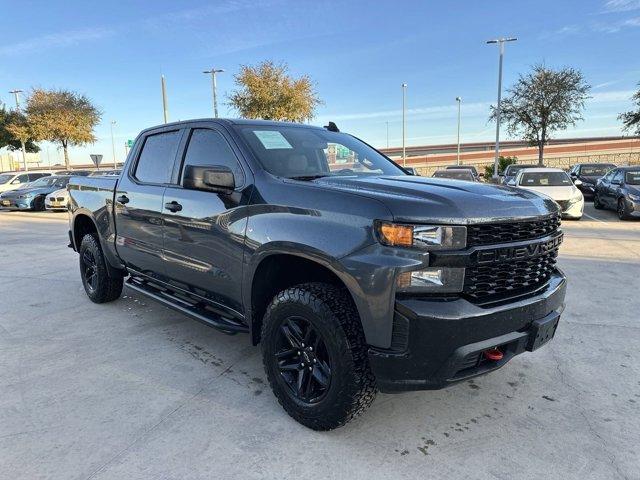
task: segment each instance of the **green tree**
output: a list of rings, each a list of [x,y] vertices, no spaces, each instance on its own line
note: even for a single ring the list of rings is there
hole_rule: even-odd
[[[509,165],[517,163],[517,157],[513,156],[500,156],[498,166],[498,175],[503,174],[506,169]],[[494,171],[494,164],[485,165],[485,179],[489,179],[493,177]]]
[[[4,105],[0,105],[0,149],[5,147],[13,151],[21,149],[20,139],[24,141],[26,151],[30,153],[35,153],[39,151],[39,147],[35,143],[28,129],[25,129],[27,122],[25,115],[20,112],[7,110]]]
[[[231,105],[245,118],[301,122],[313,119],[316,107],[322,103],[314,89],[313,83],[307,75],[297,78],[291,77],[288,73],[288,68],[286,64],[277,65],[270,61],[265,61],[254,67],[250,66],[241,66],[240,71],[234,78],[238,89],[228,97]]]
[[[640,83],[638,84],[639,88],[638,91],[630,98],[635,104],[636,110],[629,111],[624,113],[621,113],[618,118],[623,122],[623,127],[625,131],[629,131],[633,134],[640,135]]]
[[[68,146],[79,146],[96,142],[96,138],[93,132],[94,128],[100,121],[102,113],[87,97],[81,94],[67,90],[52,90],[34,89],[27,102],[26,112],[29,126],[34,138],[59,144],[63,148],[66,169],[70,167],[68,152]]]
[[[541,65],[536,65],[530,73],[520,76],[514,86],[507,90],[507,96],[501,103],[501,123],[506,124],[509,134],[513,136],[521,136],[533,146],[538,146],[538,162],[539,166],[544,166],[544,148],[552,133],[574,125],[582,118],[581,113],[588,98],[590,87],[585,81],[581,72],[572,68],[564,68],[560,70],[553,70]],[[496,109],[492,106],[490,119],[496,120]]]

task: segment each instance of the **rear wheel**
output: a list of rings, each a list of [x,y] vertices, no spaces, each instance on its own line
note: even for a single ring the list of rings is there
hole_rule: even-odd
[[[279,402],[291,417],[300,423],[314,430],[330,430],[343,425],[364,411],[374,401],[376,390],[374,377],[369,366],[366,346],[360,320],[351,299],[344,290],[329,284],[311,283],[296,286],[280,292],[272,301],[267,309],[262,326],[262,344],[263,362],[269,382]]]
[[[593,202],[594,208],[599,210],[604,208],[604,206],[601,202],[599,198],[597,191],[594,195],[594,196]]]
[[[82,240],[80,248],[80,257],[79,261],[81,277],[85,291],[90,300],[96,303],[103,303],[113,301],[120,297],[123,286],[123,278],[119,277],[114,278],[110,276],[107,268],[105,259],[100,245],[95,234],[86,234]]]

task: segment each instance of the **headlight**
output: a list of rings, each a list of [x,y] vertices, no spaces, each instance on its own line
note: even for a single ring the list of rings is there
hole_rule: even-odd
[[[399,224],[387,222],[378,222],[376,228],[380,242],[385,245],[391,246],[410,247],[426,250],[457,249],[462,249],[466,247],[466,227],[461,226],[421,225],[413,225]]]
[[[629,198],[633,201],[636,202],[640,202],[640,196],[632,194],[628,194]]]
[[[437,268],[429,268],[422,270],[401,273],[396,279],[397,292],[434,292],[447,293],[462,292],[464,283],[464,268],[447,268],[439,267]]]

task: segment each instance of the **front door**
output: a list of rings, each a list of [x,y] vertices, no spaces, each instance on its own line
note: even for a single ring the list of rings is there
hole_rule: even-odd
[[[245,207],[249,201],[251,189],[251,177],[249,169],[241,164],[238,153],[223,130],[213,127],[199,128],[191,129],[185,142],[183,161],[177,173],[178,184],[167,187],[164,196],[164,254],[168,281],[174,286],[212,302],[231,314],[242,314],[241,289],[243,253],[247,221]],[[188,166],[220,165],[229,167],[234,173],[236,189],[229,194],[183,188],[183,170]]]
[[[174,165],[183,130],[175,129],[154,131],[139,140],[135,158],[121,176],[115,194],[116,250],[127,267],[160,280],[166,276],[162,258],[163,234],[162,216],[163,210],[163,196],[167,185],[171,182]]]

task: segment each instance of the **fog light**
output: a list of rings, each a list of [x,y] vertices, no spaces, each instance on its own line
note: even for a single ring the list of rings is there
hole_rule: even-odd
[[[464,280],[464,268],[426,268],[428,269],[401,273],[397,278],[397,287],[398,291],[407,292],[418,292],[422,291],[427,292],[431,291],[435,292],[450,293],[462,291]]]

